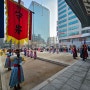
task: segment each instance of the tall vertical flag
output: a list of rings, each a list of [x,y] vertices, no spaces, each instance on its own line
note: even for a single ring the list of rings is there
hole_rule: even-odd
[[[29,20],[28,22],[29,18],[29,10],[24,7],[20,5],[20,7],[18,3],[12,0],[6,0],[7,15],[7,34],[6,32],[7,36],[7,41],[13,40],[11,41],[17,44],[18,44],[18,41],[21,45],[22,44],[28,41],[28,36],[29,24]],[[20,9],[20,13],[19,11]]]
[[[29,40],[33,39],[32,38],[32,13],[33,12],[29,11]]]
[[[0,0],[0,38],[4,38],[4,0]]]

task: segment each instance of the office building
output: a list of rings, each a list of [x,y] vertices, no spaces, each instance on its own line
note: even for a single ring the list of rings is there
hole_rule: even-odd
[[[60,46],[64,46],[69,47],[71,45],[76,45],[76,41],[78,44],[79,46],[81,42],[80,43],[79,37],[81,37],[81,24],[79,20],[73,12],[69,7],[65,1],[66,0],[58,0],[58,16],[57,29],[57,33],[59,41]]]
[[[50,36],[50,13],[49,9],[48,9],[40,4],[34,1],[32,1],[30,5],[29,10],[33,11],[34,12],[33,17],[32,21],[33,19],[32,33],[32,41],[34,41],[37,45],[38,47],[43,46],[45,46],[47,42],[47,40]]]

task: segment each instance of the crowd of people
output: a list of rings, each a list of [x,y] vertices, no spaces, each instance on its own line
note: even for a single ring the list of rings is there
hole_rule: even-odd
[[[87,60],[88,54],[89,53],[90,55],[89,51],[90,53],[90,46],[89,46],[85,44],[84,44],[79,48],[78,48],[74,45],[70,46],[70,48],[65,47],[57,48],[52,47],[54,48],[51,47],[48,49],[45,50],[48,51],[50,53],[57,53],[57,54],[61,52],[68,52],[72,54],[73,54],[73,58],[76,59],[76,57],[78,57],[77,53],[80,53],[80,56],[83,60],[84,62],[86,58]]]
[[[38,49],[34,48],[36,49],[30,49],[24,48],[23,50],[19,50],[19,49],[14,50],[8,49],[6,55],[7,55],[5,63],[5,66],[3,66],[9,70],[7,71],[11,70],[11,74],[10,78],[9,85],[12,89],[13,86],[14,90],[18,90],[21,89],[20,83],[24,81],[24,76],[23,72],[22,63],[24,61],[23,57],[20,56],[20,51],[23,51],[25,56],[30,57],[36,59],[37,57],[37,50],[40,51],[42,50]],[[79,50],[77,49],[75,45],[72,46],[72,48],[71,46],[69,50],[65,49],[63,49],[64,52],[68,52],[67,51],[71,53],[72,54],[74,59],[76,59],[78,57],[77,52],[81,53],[80,54],[80,56],[84,62],[87,58],[88,56],[88,50],[90,53],[90,47],[89,47],[85,44],[83,44]],[[60,51],[60,49],[56,48],[51,48],[47,50],[44,51],[48,51],[50,53],[55,53],[56,51],[57,55]],[[5,52],[7,51],[3,50],[5,54]],[[14,52],[15,53],[15,57],[14,54]],[[13,57],[14,56],[14,59]]]
[[[34,49],[28,49],[26,48],[22,51],[24,51],[24,55],[28,57],[30,57],[36,59],[37,57],[37,52],[36,48]]]

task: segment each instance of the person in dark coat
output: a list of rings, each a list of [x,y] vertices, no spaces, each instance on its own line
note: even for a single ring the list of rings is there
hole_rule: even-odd
[[[73,54],[73,58],[76,59],[77,55],[77,53],[76,46],[74,44],[72,50]]]
[[[85,58],[86,60],[88,56],[87,48],[87,45],[85,43],[82,48],[82,57],[85,62]]]

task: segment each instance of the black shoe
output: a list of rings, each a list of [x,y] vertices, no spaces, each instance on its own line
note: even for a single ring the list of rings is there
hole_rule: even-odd
[[[21,86],[19,85],[16,87],[20,90],[21,88]]]
[[[85,61],[85,59],[82,60]]]
[[[14,85],[14,90],[18,90],[19,89],[15,86]]]

